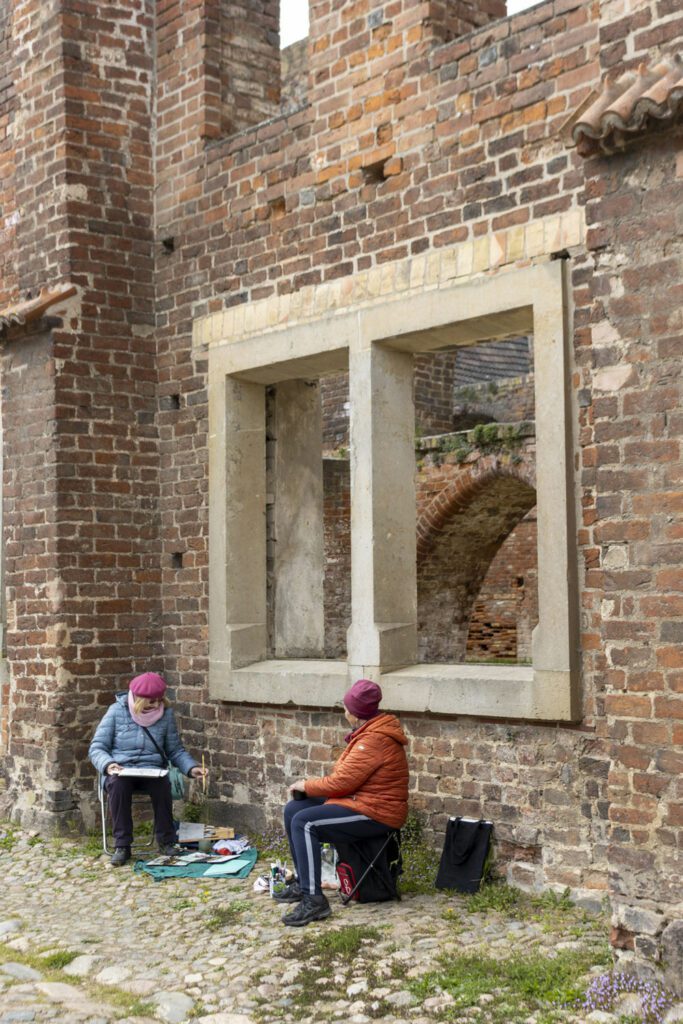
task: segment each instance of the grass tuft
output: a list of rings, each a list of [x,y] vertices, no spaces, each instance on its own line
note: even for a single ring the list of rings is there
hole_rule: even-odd
[[[62,969],[76,959],[80,955],[78,952],[63,950],[39,958],[45,969],[52,970],[58,970]]]
[[[409,984],[410,991],[421,1000],[445,992],[454,997],[450,1009],[455,1013],[477,1004],[482,995],[496,993],[496,1001],[488,1010],[492,1024],[510,1024],[527,1019],[531,1014],[544,1013],[544,1021],[562,1020],[562,1008],[580,997],[584,987],[581,983],[582,976],[597,964],[610,962],[610,950],[605,942],[599,947],[590,943],[578,950],[561,950],[552,955],[537,954],[501,959],[472,954],[464,955],[448,954],[440,958],[440,968]]]
[[[212,930],[220,930],[235,923],[246,910],[250,909],[250,901],[237,899],[223,907],[216,908],[211,916],[206,922],[206,927]]]

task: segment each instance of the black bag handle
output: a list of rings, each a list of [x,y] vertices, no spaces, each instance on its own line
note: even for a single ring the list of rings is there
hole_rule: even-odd
[[[459,865],[464,863],[470,855],[477,841],[479,831],[483,824],[483,820],[480,819],[476,824],[476,827],[472,829],[472,833],[470,839],[460,853],[452,849],[450,858],[453,864]],[[458,826],[462,819],[461,817],[457,817],[454,823],[450,823],[455,825],[453,832],[457,831]]]

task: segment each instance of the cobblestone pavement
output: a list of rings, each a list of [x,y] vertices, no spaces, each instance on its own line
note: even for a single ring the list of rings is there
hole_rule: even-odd
[[[0,842],[0,1024],[53,1021],[75,1024],[183,1024],[262,1024],[295,1020],[360,1024],[377,1018],[395,1024],[431,1024],[434,1020],[544,1023],[549,1020],[614,1022],[620,1015],[585,1011],[539,1011],[521,1016],[500,988],[478,994],[470,1006],[459,1004],[445,987],[415,992],[418,981],[450,959],[466,953],[503,960],[511,956],[559,957],[563,951],[594,949],[593,973],[604,972],[605,922],[578,911],[513,917],[494,911],[469,913],[464,899],[450,895],[406,896],[401,903],[344,907],[334,898],[332,918],[300,930],[281,925],[282,908],[251,888],[259,867],[245,880],[181,879],[156,883],[129,868],[112,869],[106,858],[90,855],[82,844],[64,840],[43,842],[27,833],[15,832]],[[664,1019],[683,1021],[683,1004],[676,1005]],[[623,1019],[635,1009],[623,995]]]

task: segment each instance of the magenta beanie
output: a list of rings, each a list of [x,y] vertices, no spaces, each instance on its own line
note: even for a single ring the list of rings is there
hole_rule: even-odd
[[[351,714],[360,719],[370,719],[378,713],[378,706],[382,698],[382,692],[379,685],[369,680],[360,679],[348,690],[343,699],[344,705]]]
[[[166,689],[166,684],[163,678],[158,674],[151,672],[147,672],[132,679],[129,685],[129,689],[135,697],[140,697],[150,699],[158,699],[164,696]]]

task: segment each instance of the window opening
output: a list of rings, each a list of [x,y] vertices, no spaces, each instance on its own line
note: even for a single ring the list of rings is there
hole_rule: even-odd
[[[527,336],[451,348],[417,357],[415,371],[418,530],[417,565],[418,593],[418,655],[420,663],[477,663],[530,664],[532,631],[538,620],[535,461],[533,341]]]

